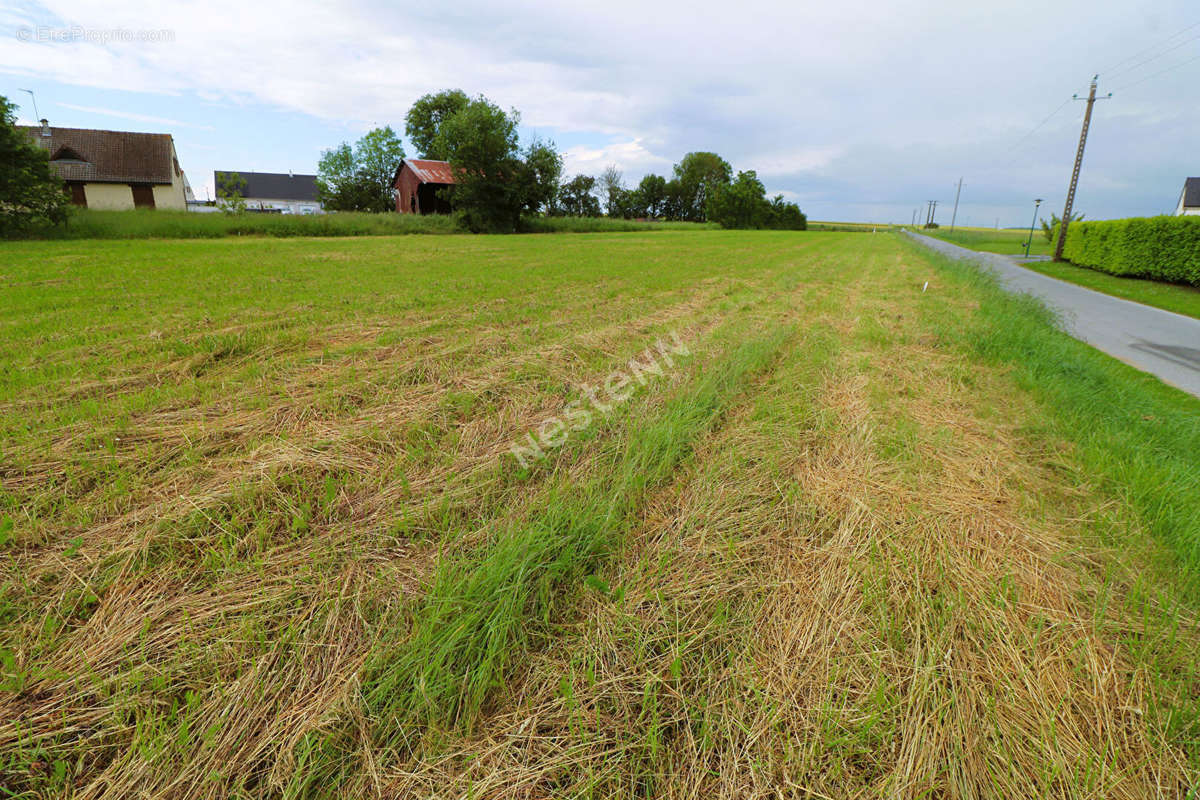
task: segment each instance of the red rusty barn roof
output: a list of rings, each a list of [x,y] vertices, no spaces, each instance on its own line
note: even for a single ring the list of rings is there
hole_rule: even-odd
[[[449,162],[443,161],[419,159],[403,159],[397,173],[407,165],[422,184],[428,183],[441,184],[452,184],[456,183],[452,168]]]

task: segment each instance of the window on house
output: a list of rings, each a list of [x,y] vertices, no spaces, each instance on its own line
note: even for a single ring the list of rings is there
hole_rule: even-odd
[[[63,146],[58,149],[54,154],[51,161],[86,161],[75,151],[71,147]]]

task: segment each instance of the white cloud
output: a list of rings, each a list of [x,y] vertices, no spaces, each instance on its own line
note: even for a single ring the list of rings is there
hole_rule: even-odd
[[[574,146],[563,151],[564,161],[564,175],[586,174],[597,175],[608,166],[615,164],[623,171],[626,183],[634,182],[649,172],[669,172],[673,162],[672,158],[654,153],[647,149],[639,138],[598,147]]]
[[[214,130],[212,126],[194,124],[168,118],[104,108],[57,102],[57,106],[71,110],[88,113],[165,126],[174,127],[194,128],[202,130]]]
[[[339,3],[225,0],[193,4],[138,0],[44,0],[0,15],[5,25],[58,24],[100,29],[172,30],[174,42],[25,43],[0,35],[0,71],[81,86],[196,97],[205,102],[244,107],[248,115],[260,108],[298,112],[357,131],[376,123],[398,123],[413,100],[427,92],[455,86],[521,110],[526,126],[592,134],[614,141],[604,147],[570,147],[565,153],[568,171],[594,173],[613,161],[629,175],[666,169],[688,150],[712,150],[815,203],[918,202],[966,174],[968,186],[1022,197],[1064,172],[1057,149],[1072,150],[1079,108],[1071,107],[1019,148],[1017,166],[999,170],[995,161],[1093,72],[1156,43],[1194,20],[1194,0],[1157,0],[1153,13],[1130,15],[1127,3],[1110,0],[1015,0],[1001,5],[944,0],[844,0],[835,4],[802,4],[780,0],[744,0],[739,4],[614,0],[599,6],[520,0],[506,5],[476,0],[418,5],[355,0]],[[1200,124],[1200,106],[1182,104],[1200,71],[1197,62],[1120,93],[1097,118],[1093,136],[1122,135],[1121,147],[1140,156],[1131,160],[1090,153],[1086,168],[1106,174],[1092,185],[1099,213],[1131,212],[1161,191],[1166,171],[1194,172],[1194,131]],[[1114,116],[1135,112],[1141,120],[1157,120],[1169,134],[1131,124],[1114,125]],[[1146,74],[1192,54],[1183,48],[1144,69]],[[1153,138],[1153,162],[1170,170],[1146,170],[1145,138]],[[129,119],[158,122],[149,109],[120,111]]]

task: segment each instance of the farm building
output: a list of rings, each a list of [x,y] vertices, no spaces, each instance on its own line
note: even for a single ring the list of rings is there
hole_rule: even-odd
[[[1176,216],[1191,215],[1200,215],[1200,177],[1189,177],[1185,181],[1176,212]]]
[[[186,206],[186,178],[180,167],[171,135],[163,134],[52,127],[44,118],[39,126],[21,126],[38,146],[48,151],[51,168],[65,183],[65,190],[75,205],[98,209],[120,210],[138,208],[164,208],[183,211]]]
[[[397,212],[417,214],[447,213],[451,211],[449,202],[438,194],[438,190],[446,188],[456,183],[450,163],[443,161],[412,159],[404,159],[397,170],[394,180],[394,189]]]
[[[214,171],[214,187],[219,196],[222,188],[235,176],[239,176],[245,185],[239,189],[248,209],[253,210],[297,214],[317,214],[323,211],[317,192],[316,175],[231,171]]]

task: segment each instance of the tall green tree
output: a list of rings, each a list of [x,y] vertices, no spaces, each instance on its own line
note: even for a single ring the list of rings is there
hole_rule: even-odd
[[[527,199],[528,183],[525,179],[525,164],[519,159],[517,127],[520,115],[514,110],[507,113],[480,95],[455,113],[441,120],[433,145],[434,152],[443,154],[455,171],[456,183],[449,198],[468,229],[477,232],[511,232],[517,229]]]
[[[596,186],[596,177],[584,175],[578,175],[569,181],[563,184],[559,192],[558,204],[563,213],[570,216],[585,217],[597,217],[601,215],[601,208],[599,200],[594,193]]]
[[[0,236],[20,235],[41,222],[59,223],[67,221],[69,201],[64,191],[64,182],[52,172],[49,163],[49,154],[33,142],[27,133],[16,128],[16,106],[0,95]]]
[[[317,186],[319,199],[327,210],[385,212],[394,209],[393,181],[395,172],[404,156],[403,144],[390,126],[370,130],[352,146],[344,142],[338,146],[322,153],[318,166]]]
[[[708,199],[717,189],[730,183],[732,172],[730,164],[716,154],[709,152],[692,152],[687,154],[674,167],[674,180],[678,183],[675,215],[680,219],[699,222],[706,221]]]
[[[665,215],[668,196],[667,189],[668,182],[664,177],[654,174],[647,174],[642,180],[637,188],[639,209],[642,213],[638,216],[645,216],[652,219],[657,219]]]
[[[606,214],[611,217],[621,217],[621,207],[622,195],[625,191],[623,184],[623,176],[616,166],[609,164],[601,174],[599,178],[599,184]]]
[[[457,88],[423,96],[416,101],[406,116],[405,132],[421,157],[436,160],[448,160],[448,153],[444,151],[438,143],[439,134],[444,121],[468,106],[471,101],[465,92]]]
[[[771,202],[771,220],[768,227],[781,230],[807,230],[807,218],[797,204],[785,201],[783,195],[776,195]]]
[[[764,227],[770,216],[770,205],[765,198],[765,188],[754,171],[743,171],[738,173],[737,178],[732,182],[709,191],[707,205],[707,217],[726,228],[749,228]]]
[[[769,202],[765,196],[765,188],[753,170],[739,172],[735,180],[728,184],[718,187],[709,195],[707,207],[708,219],[717,222],[724,228],[741,228],[805,230],[808,221],[797,205],[785,201],[782,195],[777,195]]]
[[[555,202],[563,167],[562,157],[556,150],[553,143],[534,140],[523,152],[523,167],[519,172],[522,185],[520,189],[523,200],[523,209],[526,213],[537,214],[551,211]]]

